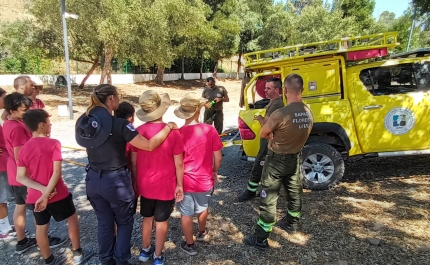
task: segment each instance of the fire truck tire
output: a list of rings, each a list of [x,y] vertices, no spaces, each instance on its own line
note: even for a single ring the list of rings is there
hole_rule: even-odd
[[[343,177],[345,169],[345,163],[340,153],[331,145],[323,143],[310,143],[305,145],[302,151],[302,179],[304,188],[314,190],[326,190],[335,186]]]

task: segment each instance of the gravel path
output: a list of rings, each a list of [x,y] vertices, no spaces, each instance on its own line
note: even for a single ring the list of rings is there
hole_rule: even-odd
[[[312,192],[308,190],[304,190],[302,219],[298,235],[290,236],[275,226],[269,241],[271,248],[268,252],[261,252],[243,245],[241,241],[246,234],[252,231],[258,216],[258,200],[242,203],[237,202],[237,195],[245,189],[252,163],[238,159],[239,151],[238,145],[225,148],[219,179],[210,206],[210,216],[208,222],[211,237],[210,241],[199,245],[199,255],[192,257],[188,256],[178,248],[182,236],[179,213],[175,211],[169,221],[170,228],[165,246],[167,264],[205,264],[216,265],[281,264],[285,265],[310,264],[382,264],[398,264],[425,265],[430,259],[430,230],[428,223],[430,216],[430,177],[428,171],[430,164],[428,157],[416,157],[362,160],[354,164],[348,164],[343,182],[329,191]],[[84,167],[64,162],[63,167],[63,177],[72,194],[79,214],[83,247],[97,251],[97,221],[92,208],[85,196]],[[16,243],[12,240],[0,241],[0,265],[33,264],[44,264],[38,251],[34,248],[23,255],[12,254]],[[74,137],[74,121],[55,116],[56,107],[50,109],[53,114],[53,130],[52,137],[60,140],[64,146],[77,146]],[[225,81],[233,101],[226,106],[226,115],[225,128],[236,127],[239,108],[237,108],[239,81]],[[141,218],[138,213],[135,217],[135,228],[133,232],[132,264],[139,264],[137,259],[141,242]],[[85,152],[63,148],[63,158],[86,164]],[[53,235],[66,236],[68,231],[64,222],[57,223],[51,220],[51,230]],[[127,92],[126,99],[136,103],[136,98],[143,90],[136,90],[137,85],[121,89]],[[285,214],[286,205],[285,194],[281,192],[277,210],[279,219]],[[185,91],[163,86],[163,91],[168,91],[172,99],[178,99]],[[44,100],[51,103],[58,99],[64,104],[67,98],[46,93],[42,95]],[[32,214],[28,213],[27,228],[32,234],[35,230],[32,221]],[[173,115],[173,106],[166,115],[166,121],[171,120],[181,124]],[[58,249],[54,253],[65,253],[71,257],[67,244]],[[77,112],[75,118],[86,109],[83,105],[76,104]],[[99,264],[96,255],[86,264]],[[10,204],[10,214],[15,205]],[[82,96],[82,100],[87,101],[88,97]]]

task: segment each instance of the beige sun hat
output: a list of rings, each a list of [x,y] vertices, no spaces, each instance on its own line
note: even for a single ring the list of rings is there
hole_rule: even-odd
[[[180,105],[175,109],[174,113],[178,118],[185,119],[191,118],[202,106],[203,104],[207,102],[207,99],[203,98],[198,94],[194,92],[190,92],[188,93],[187,93],[182,97],[180,101]]]
[[[153,90],[148,90],[143,93],[139,99],[139,104],[141,108],[136,113],[137,117],[142,121],[147,122],[151,121],[156,120],[162,117],[167,110],[171,104],[170,98],[167,93],[159,94]]]

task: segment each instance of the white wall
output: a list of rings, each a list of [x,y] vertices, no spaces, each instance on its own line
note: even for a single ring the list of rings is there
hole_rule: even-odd
[[[131,84],[139,82],[149,81],[153,80],[157,76],[154,74],[112,74],[112,82],[114,85],[121,84]],[[58,75],[29,75],[33,81],[39,84],[43,84],[54,85]],[[0,75],[0,86],[12,85],[15,78],[20,75]],[[181,74],[179,73],[169,73],[164,75],[163,81],[169,81],[180,80]],[[100,79],[100,75],[91,75],[85,83],[89,85],[99,84]],[[200,73],[185,73],[183,77],[187,80],[195,80],[200,78]],[[80,84],[86,75],[71,75],[72,84]],[[236,78],[236,73],[217,73],[218,78]],[[212,73],[203,73],[203,79],[212,76]],[[243,79],[243,72],[238,76]]]

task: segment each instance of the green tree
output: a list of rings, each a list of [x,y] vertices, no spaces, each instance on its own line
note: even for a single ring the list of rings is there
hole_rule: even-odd
[[[347,18],[349,17],[354,18],[355,22],[359,25],[359,29],[360,33],[368,34],[375,22],[375,21],[372,15],[375,7],[375,0],[334,0],[333,5],[337,10],[341,10],[343,13],[343,18]]]
[[[430,1],[426,0],[411,0],[411,5],[416,9],[417,13],[418,14],[422,16],[428,13],[430,13]]]

